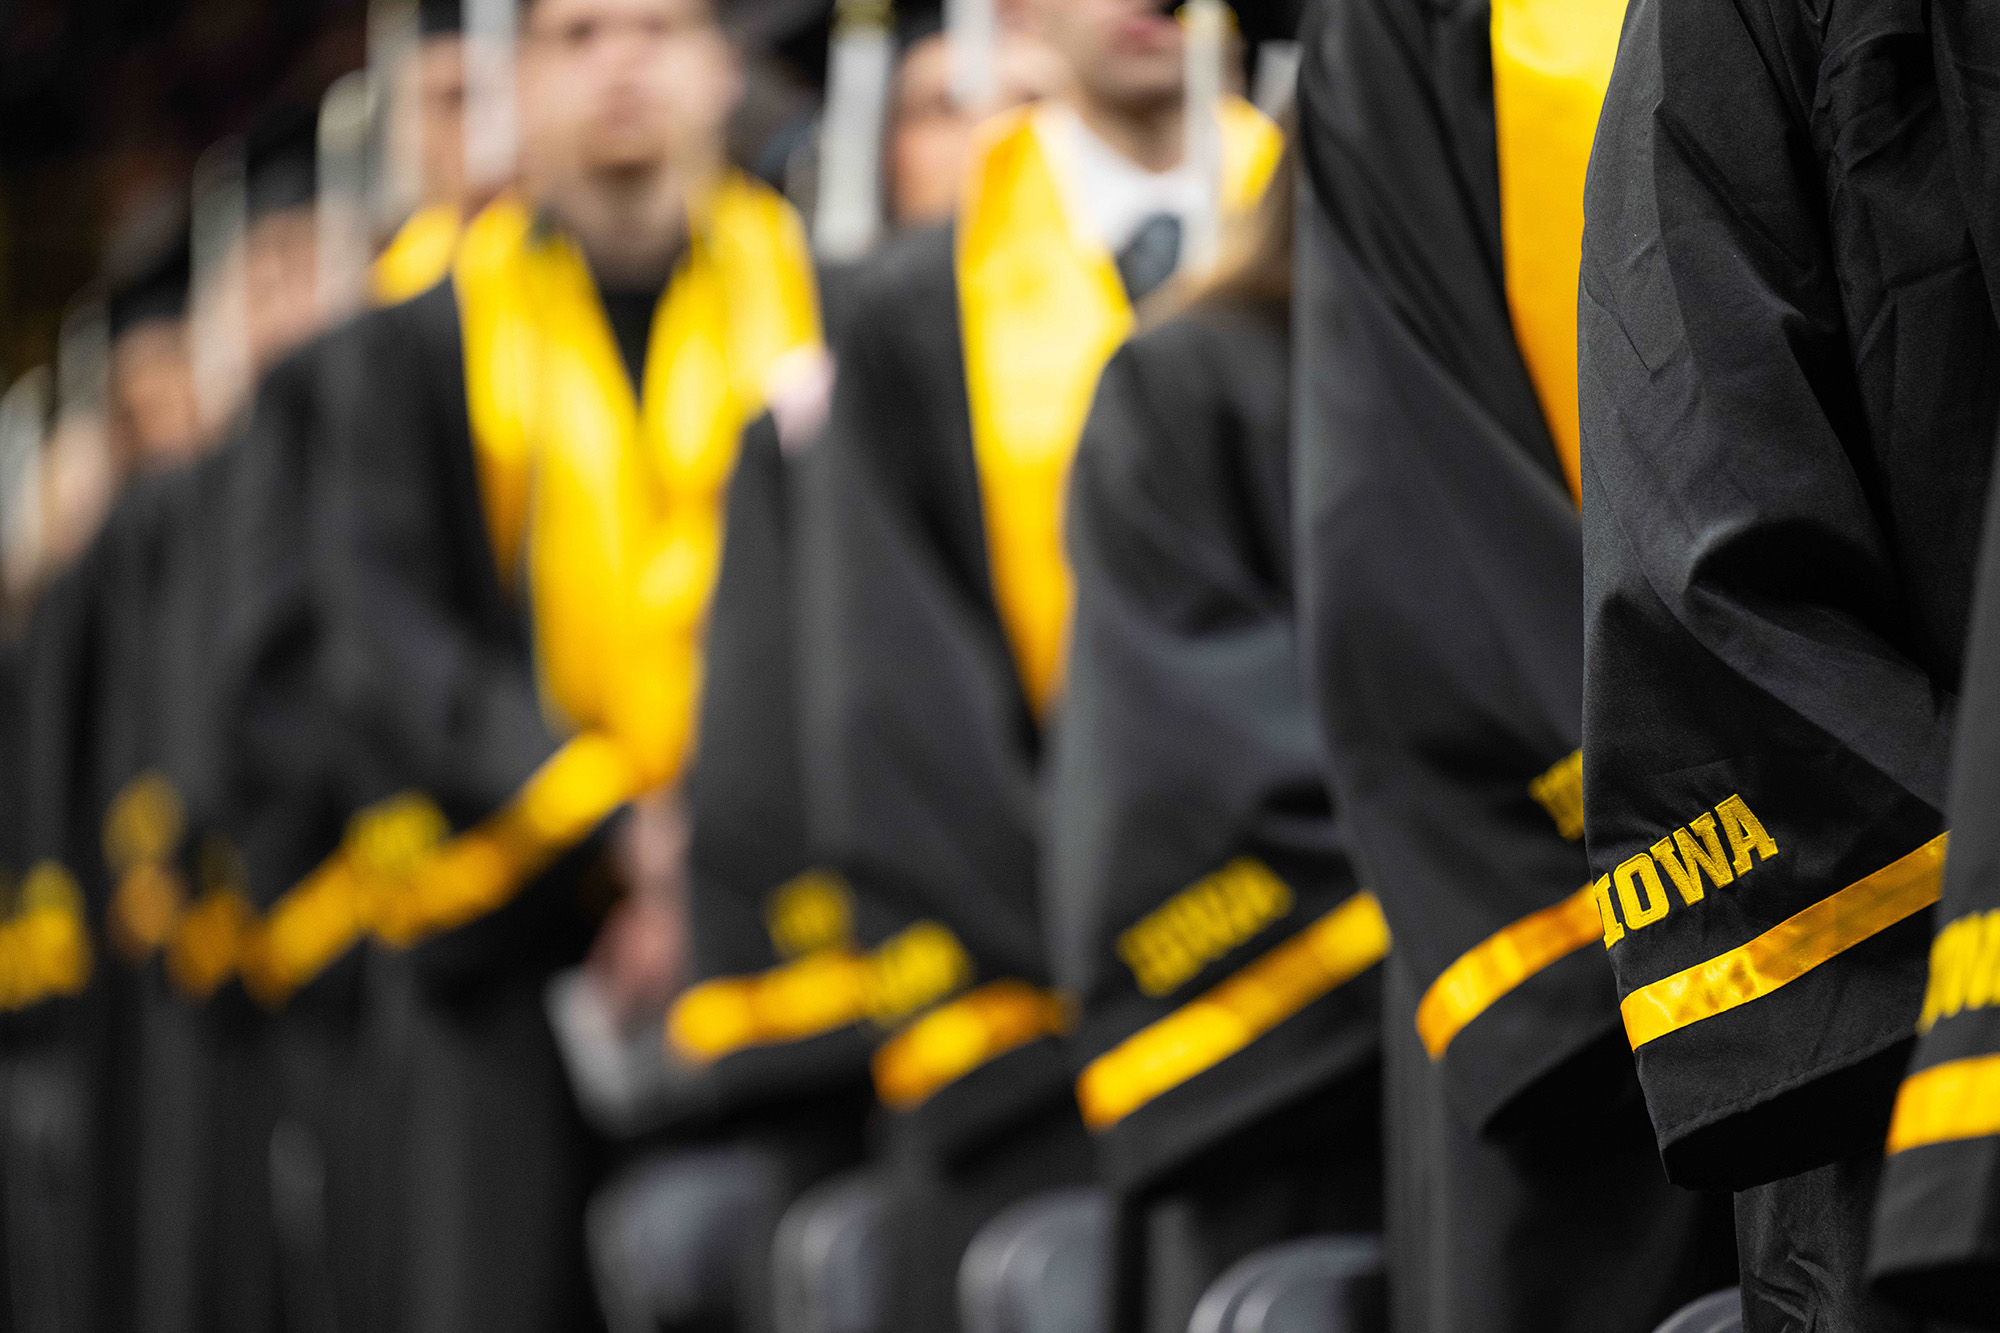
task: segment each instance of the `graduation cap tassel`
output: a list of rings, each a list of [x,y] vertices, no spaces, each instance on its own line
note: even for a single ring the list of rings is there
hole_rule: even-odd
[[[517,25],[517,0],[465,0],[466,105],[464,143],[467,184],[475,192],[489,191],[507,183],[514,175],[518,151],[515,76]]]
[[[1199,268],[1213,263],[1219,251],[1221,227],[1222,148],[1220,104],[1224,88],[1224,65],[1230,16],[1224,0],[1187,0],[1181,12],[1184,25],[1184,83],[1185,159],[1203,185],[1201,207],[1190,216],[1187,242],[1182,251],[1182,268]]]
[[[814,222],[815,247],[824,258],[837,262],[857,260],[872,247],[882,228],[881,162],[886,104],[893,59],[892,14],[887,0],[840,0],[829,65],[829,91],[820,140],[820,182]]]
[[[316,228],[318,273],[317,281],[321,318],[330,323],[359,308],[364,298],[369,251],[368,153],[374,114],[374,100],[368,75],[358,70],[336,81],[322,99],[317,124]]]
[[[418,0],[371,0],[368,16],[367,64],[380,148],[370,165],[371,224],[378,232],[389,232],[420,204],[422,196],[423,123],[414,88],[404,88],[413,71],[411,60],[421,40],[421,18]]]
[[[247,226],[248,190],[243,141],[234,137],[211,147],[198,160],[194,169],[191,217],[190,350],[197,405],[204,430],[220,431],[247,393],[251,372],[243,246]]]
[[[27,589],[42,543],[42,449],[48,426],[50,374],[46,367],[36,367],[19,378],[0,401],[0,588],[8,597],[17,597]]]
[[[945,0],[945,20],[950,62],[950,87],[954,102],[963,109],[983,110],[991,106],[997,96],[996,53],[998,38],[998,18],[995,0]]]

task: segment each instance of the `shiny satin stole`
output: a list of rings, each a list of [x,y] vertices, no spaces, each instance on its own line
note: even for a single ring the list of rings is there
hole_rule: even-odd
[[[955,261],[971,427],[994,597],[1028,701],[1040,717],[1059,690],[1073,589],[1060,535],[1064,482],[1104,365],[1132,328],[1133,313],[1111,253],[1066,211],[1061,189],[1041,146],[1032,107],[988,121],[974,147],[959,201]],[[1242,213],[1257,201],[1282,149],[1281,134],[1269,120],[1246,103],[1232,98],[1222,103],[1225,213]]]
[[[1626,0],[1493,0],[1491,31],[1505,285],[1517,341],[1544,411],[1572,497],[1580,497],[1577,315],[1585,174],[1595,130],[1616,55]]]
[[[817,299],[803,229],[787,203],[764,187],[732,173],[690,211],[691,241],[654,314],[642,389],[636,398],[587,264],[571,242],[535,225],[516,202],[497,203],[470,226],[457,263],[470,412],[488,530],[504,582],[524,587],[535,630],[535,659],[545,709],[558,733],[596,732],[618,743],[645,788],[677,780],[692,748],[704,624],[721,557],[724,494],[744,425],[760,411],[787,358],[820,343]]]

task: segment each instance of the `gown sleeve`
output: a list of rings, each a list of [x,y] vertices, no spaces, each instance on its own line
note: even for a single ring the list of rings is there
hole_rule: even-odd
[[[1989,500],[1987,530],[1954,750],[1949,812],[1954,831],[1942,898],[1934,916],[1928,979],[1918,1023],[1919,1041],[1893,1108],[1870,1256],[1870,1273],[1889,1296],[1930,1314],[1968,1319],[1990,1317],[2000,1280],[2000,833],[1990,815],[2000,804],[2000,538],[1995,519],[2000,489]]]
[[[446,284],[411,302],[368,315],[328,351],[320,422],[328,482],[312,504],[313,575],[324,623],[322,681],[341,725],[341,768],[366,802],[344,842],[373,932],[396,946],[413,948],[420,971],[439,986],[469,985],[509,969],[578,954],[609,889],[581,877],[595,865],[613,787],[625,779],[623,767],[600,760],[588,734],[559,745],[541,710],[524,619],[497,571],[481,505],[466,408],[458,310]]]
[[[809,832],[871,911],[904,925],[886,945],[877,1021],[894,1032],[875,1060],[877,1091],[917,1137],[946,1152],[1067,1101],[1069,1075],[1054,1035],[1059,1013],[1050,993],[1036,885],[1041,737],[1003,634],[988,577],[965,394],[950,234],[942,230],[893,244],[858,282],[851,314],[835,351],[839,372],[829,423],[803,501],[800,539],[801,659]],[[918,1040],[932,1016],[978,1038],[950,1048]],[[950,1013],[915,1015],[971,985]]]
[[[1924,911],[1937,895],[1951,727],[1972,558],[1991,440],[1993,395],[1976,368],[1993,349],[1993,320],[1957,199],[1935,92],[1906,57],[1925,37],[1908,7],[1859,7],[1825,35],[1826,63],[1804,10],[1635,0],[1598,132],[1588,190],[1579,315],[1586,587],[1585,787],[1591,856],[1625,1023],[1671,1175],[1740,1189],[1876,1146],[1923,984]]]
[[[1043,888],[1059,984],[1080,1009],[1071,1040],[1084,1112],[1113,1185],[1154,1175],[1286,1101],[1370,1059],[1380,1023],[1372,969],[1388,943],[1378,906],[1363,894],[1328,792],[1299,673],[1289,582],[1288,342],[1274,312],[1230,312],[1182,319],[1130,343],[1108,363],[1073,468],[1065,527],[1078,590],[1066,684],[1050,766],[1050,826]],[[1154,1075],[1145,1052],[1193,1031],[1200,1012],[1282,972],[1298,981],[1241,1045],[1192,1046],[1170,1077]],[[1285,970],[1283,961],[1324,941],[1331,967]]]

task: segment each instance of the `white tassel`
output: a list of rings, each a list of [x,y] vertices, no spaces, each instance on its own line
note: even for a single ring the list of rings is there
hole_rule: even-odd
[[[382,234],[390,233],[419,205],[423,197],[423,119],[412,61],[422,39],[419,0],[370,0],[367,35],[367,70],[374,101],[379,147],[370,167],[371,227]]]
[[[1219,110],[1223,91],[1229,12],[1224,0],[1186,0],[1182,13],[1184,24],[1184,78],[1185,161],[1202,184],[1201,206],[1189,219],[1180,268],[1200,269],[1213,263],[1219,253],[1221,232],[1222,140]]]
[[[252,375],[249,339],[244,244],[247,227],[247,180],[242,140],[232,137],[207,149],[194,168],[191,219],[190,353],[197,407],[204,431],[221,432],[247,397]]]
[[[960,108],[976,112],[989,109],[997,98],[996,56],[998,40],[998,20],[995,0],[945,0],[946,34],[950,65],[950,86],[953,99]]]
[[[465,157],[468,188],[476,192],[500,186],[513,178],[518,154],[518,137],[515,76],[517,8],[516,0],[465,0],[465,64],[466,68]]]
[[[364,301],[369,257],[369,149],[375,114],[370,76],[359,70],[336,81],[322,98],[317,125],[316,238],[318,296],[322,321],[331,323],[358,309]]]
[[[857,260],[873,246],[882,229],[881,163],[886,106],[894,56],[889,7],[880,0],[842,0],[830,53],[828,98],[820,132],[820,175],[814,223],[815,247],[823,257],[838,262]]]

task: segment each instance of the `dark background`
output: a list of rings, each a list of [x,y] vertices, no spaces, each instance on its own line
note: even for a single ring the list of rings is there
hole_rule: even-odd
[[[30,366],[51,360],[63,306],[93,277],[117,223],[182,199],[194,159],[204,146],[243,127],[258,109],[280,99],[311,108],[334,78],[363,64],[366,0],[0,0],[0,387]]]

